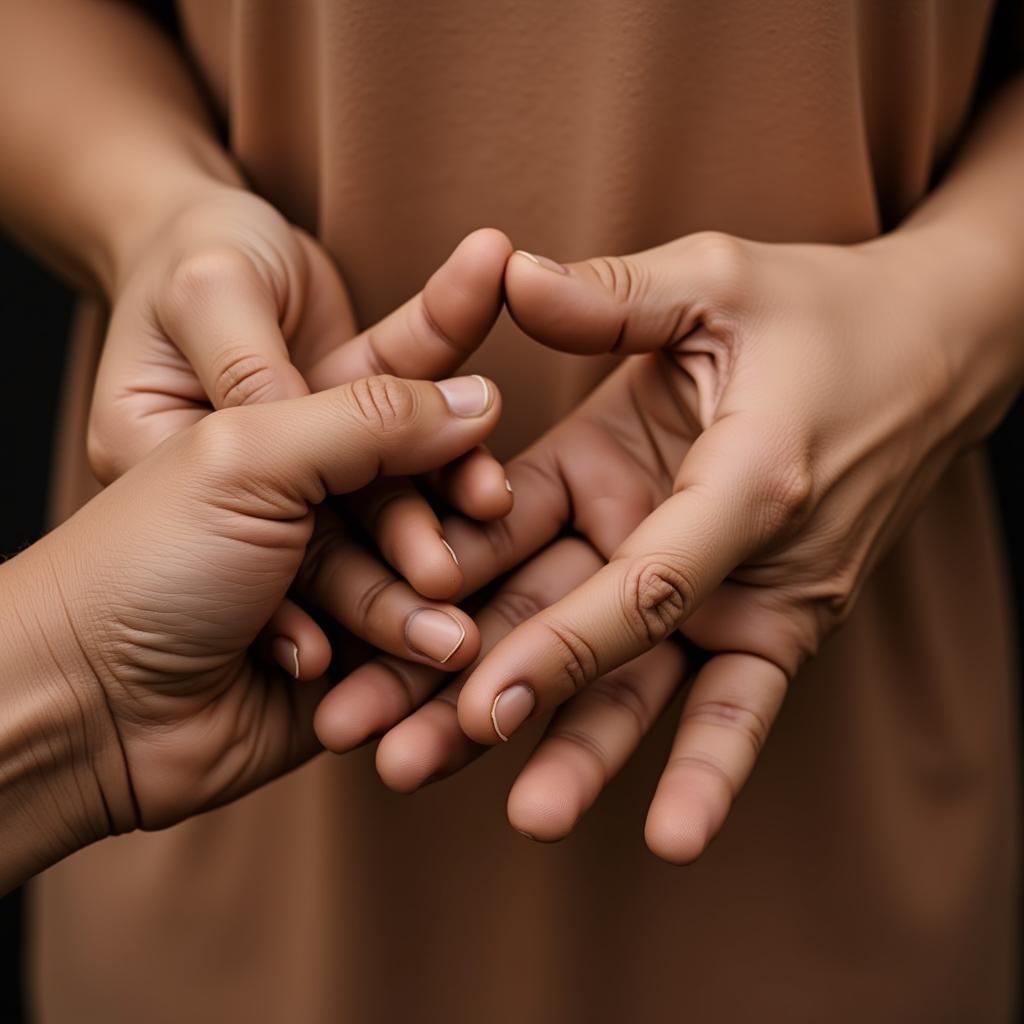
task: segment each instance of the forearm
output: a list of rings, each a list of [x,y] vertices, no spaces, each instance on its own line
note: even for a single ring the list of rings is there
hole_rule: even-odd
[[[920,299],[931,308],[945,343],[945,357],[960,407],[954,413],[962,424],[962,440],[971,444],[993,430],[1024,384],[1024,78],[1023,74],[1008,84],[987,107],[944,180],[895,232],[870,245],[909,265],[921,286]]]
[[[0,719],[0,894],[75,850],[109,834],[135,827],[134,808],[123,755],[99,685],[81,665],[81,654],[61,602],[59,589],[50,580],[43,551],[30,549],[0,568]]]
[[[111,293],[143,241],[166,219],[193,198],[223,184],[240,185],[241,179],[215,135],[202,98],[186,64],[169,40],[139,12],[115,0],[0,0],[0,137],[7,140],[0,166],[0,221],[27,246],[77,282]]]

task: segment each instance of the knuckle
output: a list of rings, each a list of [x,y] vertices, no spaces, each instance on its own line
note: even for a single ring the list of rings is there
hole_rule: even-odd
[[[201,303],[209,296],[225,289],[230,289],[251,272],[252,266],[247,257],[237,250],[226,246],[216,246],[192,252],[182,258],[174,268],[168,279],[165,295],[165,307],[173,316],[188,312],[197,302]]]
[[[414,420],[417,412],[418,402],[416,391],[407,381],[387,374],[364,378],[354,382],[348,387],[355,413],[364,424],[375,432],[390,432],[406,426]]]
[[[629,303],[643,292],[646,282],[646,275],[642,265],[632,263],[621,256],[606,256],[590,259],[588,263],[598,279],[615,300],[621,303]]]
[[[765,476],[758,494],[758,504],[761,513],[765,518],[770,529],[774,531],[796,526],[804,522],[810,513],[814,502],[814,483],[812,474],[804,460],[788,458],[779,461]]]
[[[848,620],[855,603],[858,593],[858,574],[853,564],[848,564],[833,571],[826,582],[819,590],[818,599],[819,612],[817,636],[830,633]]]
[[[624,584],[623,605],[627,620],[638,637],[647,645],[652,646],[669,636],[681,621],[695,606],[696,586],[690,573],[680,566],[673,566],[665,562],[638,562],[628,569]]]
[[[582,728],[571,726],[556,722],[550,728],[546,737],[546,742],[553,740],[566,744],[574,750],[590,768],[602,784],[610,780],[609,766],[613,760],[604,744],[592,733]]]
[[[625,670],[620,670],[602,677],[591,686],[590,691],[596,698],[611,706],[615,710],[621,712],[634,723],[638,737],[646,732],[654,715],[646,696],[646,689],[642,681],[635,673]]]
[[[717,759],[705,751],[694,751],[688,753],[673,755],[667,763],[666,770],[690,772],[694,772],[704,777],[728,799],[733,799],[736,795],[734,782],[723,764]]]
[[[376,325],[367,329],[365,333],[367,361],[372,374],[378,376],[395,376],[396,372],[394,367],[383,353],[379,337],[378,329]]]
[[[572,694],[579,691],[599,674],[597,654],[587,640],[563,622],[538,620],[548,635],[551,644],[561,665],[562,673],[569,686]]]
[[[380,658],[375,662],[381,669],[388,673],[394,685],[394,690],[404,705],[405,713],[409,713],[421,703],[421,699],[417,693],[417,688],[412,676],[413,666],[390,658]]]
[[[440,346],[442,350],[459,359],[465,359],[467,347],[465,343],[459,344],[451,334],[443,328],[431,311],[425,297],[408,310],[410,317],[414,317],[409,326],[411,335],[435,346]]]
[[[213,396],[218,406],[225,407],[256,403],[272,399],[275,389],[274,373],[264,358],[249,351],[227,350],[220,355],[214,373]]]
[[[684,709],[682,717],[685,722],[708,724],[729,730],[745,739],[750,745],[755,755],[760,753],[766,741],[769,730],[768,723],[753,709],[733,701],[718,699],[700,701]]]
[[[693,255],[712,296],[722,302],[727,304],[740,298],[748,285],[751,268],[750,254],[746,245],[742,240],[726,233],[715,231],[703,231],[690,236],[689,242]]]
[[[501,590],[488,603],[487,607],[488,611],[492,612],[512,629],[544,610],[545,605],[538,597],[525,591],[511,590]]]
[[[233,410],[223,410],[204,417],[189,430],[190,457],[195,460],[195,465],[204,467],[218,478],[228,480],[248,478],[251,472],[252,460],[252,440],[241,417],[237,416]]]

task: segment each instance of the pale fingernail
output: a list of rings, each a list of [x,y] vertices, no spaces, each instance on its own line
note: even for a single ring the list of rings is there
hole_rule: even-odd
[[[507,477],[505,480],[505,488],[508,493],[511,494],[513,493],[513,489],[510,482]]]
[[[448,379],[436,383],[436,387],[441,391],[450,410],[457,416],[466,418],[480,416],[488,410],[492,402],[492,390],[487,380],[478,375],[473,375]]]
[[[444,538],[440,538],[441,542],[447,550],[456,566],[460,566],[460,564],[456,554],[451,546]]]
[[[494,731],[501,740],[507,742],[509,738],[529,717],[536,705],[534,691],[528,685],[516,683],[497,695],[492,705],[490,715]]]
[[[528,832],[520,829],[515,829],[519,834],[527,839],[532,841],[536,841],[534,836]]]
[[[427,608],[414,611],[407,621],[405,631],[406,642],[412,651],[432,659],[441,664],[446,663],[460,648],[466,636],[465,627],[453,616],[440,610]]]
[[[568,273],[568,268],[547,257],[531,253],[524,250],[516,250],[515,254],[526,258],[535,264],[544,268],[564,275]]]
[[[276,637],[271,644],[271,652],[274,659],[280,666],[297,680],[300,676],[299,650],[294,641],[286,637]]]

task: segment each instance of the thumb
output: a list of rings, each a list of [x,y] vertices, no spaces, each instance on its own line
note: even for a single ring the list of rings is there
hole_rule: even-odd
[[[305,395],[309,391],[302,376],[292,363],[279,321],[279,302],[269,282],[261,275],[250,258],[237,250],[223,248],[188,257],[176,270],[168,290],[156,309],[160,326],[189,361],[213,406],[217,409]]]
[[[753,264],[750,251],[753,243],[715,232],[701,232],[634,255],[601,257],[563,266],[546,257],[519,250],[508,259],[505,272],[506,301],[512,317],[525,332],[546,346],[574,353],[627,353],[656,350],[681,340],[699,324],[718,315],[735,314],[748,293]]]
[[[500,414],[500,396],[493,383],[479,376],[458,377],[436,383],[378,375],[290,401],[225,410],[207,417],[192,429],[184,457],[202,474],[214,478],[220,492],[255,498],[269,493],[275,519],[283,514],[277,496],[308,506],[322,501],[327,494],[344,494],[360,489],[379,476],[422,473],[443,465],[481,443],[496,425]],[[305,514],[305,507],[286,513]]]

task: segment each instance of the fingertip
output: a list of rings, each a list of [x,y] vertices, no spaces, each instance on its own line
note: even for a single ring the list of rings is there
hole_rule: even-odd
[[[567,352],[589,354],[613,351],[620,339],[627,308],[586,272],[586,264],[566,267],[545,256],[518,250],[507,260],[504,276],[505,302],[512,318],[525,333],[546,346]]]
[[[383,736],[376,751],[375,764],[378,775],[387,787],[397,793],[408,794],[415,792],[438,770],[438,755],[429,730],[424,724],[412,718],[400,723]]]
[[[530,778],[528,768],[512,788],[507,801],[507,816],[512,827],[539,842],[552,843],[566,838],[576,826],[581,815],[580,799],[575,787],[576,779],[569,773],[563,772],[555,765],[549,765],[542,777]]]
[[[499,733],[494,714],[495,705],[501,694],[490,694],[481,686],[471,686],[474,677],[471,675],[459,696],[457,707],[458,724],[465,735],[473,742],[489,747],[508,740],[512,733]]]
[[[305,682],[319,679],[328,670],[332,654],[330,642],[322,629],[306,611],[290,599],[286,599],[278,608],[265,628],[257,646],[265,656],[268,652],[271,659],[295,680]]]
[[[456,258],[467,266],[476,268],[476,272],[490,280],[496,275],[500,276],[506,263],[513,251],[512,242],[502,230],[491,227],[484,227],[473,230],[461,240],[453,251],[450,259]]]
[[[443,468],[438,475],[438,489],[452,507],[464,515],[479,522],[488,522],[503,518],[511,512],[514,502],[514,495],[504,467],[481,445]]]
[[[412,559],[396,560],[394,567],[420,595],[431,600],[446,601],[453,599],[459,592],[463,583],[463,575],[453,549],[443,537],[437,536],[436,543],[431,543],[417,552],[415,563]]]
[[[704,814],[680,812],[670,814],[662,811],[656,806],[652,806],[645,824],[645,842],[652,853],[660,859],[677,866],[685,866],[693,863],[703,854],[711,838],[709,824]]]
[[[239,357],[217,378],[213,397],[218,408],[253,405],[307,396],[311,393],[303,376],[287,357],[266,356],[258,352],[249,356]]]
[[[445,339],[448,348],[454,347],[463,352],[463,359],[481,343],[500,311],[503,299],[503,284],[505,265],[512,250],[511,242],[503,232],[492,228],[482,228],[474,231],[462,239],[446,260],[424,285],[422,308],[433,333]]]
[[[314,713],[314,730],[320,743],[329,751],[340,754],[355,749],[391,725],[406,709],[390,698],[393,691],[390,674],[386,668],[371,661],[359,667],[324,696]]]

